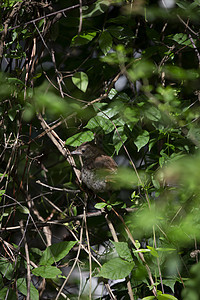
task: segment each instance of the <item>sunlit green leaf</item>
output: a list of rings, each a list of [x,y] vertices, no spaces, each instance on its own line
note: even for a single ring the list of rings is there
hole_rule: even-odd
[[[64,242],[56,243],[46,248],[40,260],[40,265],[50,265],[60,260],[65,257],[77,242],[75,241],[62,241]]]
[[[93,132],[86,130],[88,131],[83,131],[78,133],[67,139],[65,143],[66,143],[66,145],[74,146],[75,147],[79,146],[83,143],[85,142],[89,142],[93,140],[94,139],[94,135]]]
[[[101,209],[105,207],[106,205],[107,207],[107,204],[103,202],[101,203],[99,203],[95,204],[95,208],[97,209]]]
[[[57,267],[49,266],[42,266],[37,268],[36,268],[31,271],[35,276],[39,276],[45,278],[54,278],[61,274],[62,273],[61,270],[60,271]]]
[[[152,106],[150,107],[146,110],[145,111],[145,116],[150,120],[155,121],[159,121],[161,118],[161,114],[160,112],[156,107]]]
[[[129,262],[125,261],[120,258],[114,258],[109,261],[102,266],[100,271],[98,275],[96,276],[113,280],[122,279],[129,275],[133,268],[135,264],[134,262]]]
[[[107,11],[108,8],[110,4],[111,4],[109,0],[100,0],[96,1],[91,5],[84,7],[83,5],[83,16],[84,18],[88,18],[98,16]]]
[[[137,137],[134,141],[134,143],[136,146],[138,150],[138,152],[139,152],[141,148],[145,146],[149,141],[150,137],[149,136],[149,132],[145,130],[142,132],[141,133],[141,134],[137,136]]]
[[[100,128],[107,134],[114,130],[114,126],[111,121],[107,117],[103,116],[97,116],[95,117],[90,119],[88,123],[85,127],[89,129],[94,130]]]
[[[146,246],[148,247],[146,248],[150,250],[150,254],[156,257],[158,257],[158,254],[155,248],[150,246]]]
[[[81,91],[86,92],[88,84],[88,77],[86,73],[82,72],[78,72],[73,75],[72,80],[75,86],[76,85]]]
[[[97,33],[95,32],[90,32],[86,33],[83,33],[79,35],[74,36],[71,43],[71,46],[79,46],[84,45],[88,43],[93,40]]]
[[[177,298],[172,295],[166,294],[161,294],[163,295],[158,295],[157,298],[159,300],[179,300]]]
[[[178,33],[176,34],[171,38],[179,44],[182,45],[186,45],[192,47],[193,47],[191,41],[188,36],[187,34],[182,33]],[[194,43],[196,43],[196,40],[194,40]]]
[[[130,262],[133,261],[133,260],[130,249],[129,250],[128,243],[124,242],[111,242],[113,243],[118,254],[122,259],[126,259],[125,260]]]

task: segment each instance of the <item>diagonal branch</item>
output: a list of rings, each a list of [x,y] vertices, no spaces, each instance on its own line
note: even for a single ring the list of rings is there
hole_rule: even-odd
[[[48,136],[49,137],[60,152],[67,160],[68,162],[72,167],[74,171],[79,182],[79,183],[81,182],[80,177],[80,170],[77,169],[76,166],[75,162],[70,152],[66,147],[65,149],[65,144],[56,133],[54,130],[49,131],[50,129],[49,125],[46,122],[40,113],[38,114],[38,118],[40,122],[43,129],[44,129]]]

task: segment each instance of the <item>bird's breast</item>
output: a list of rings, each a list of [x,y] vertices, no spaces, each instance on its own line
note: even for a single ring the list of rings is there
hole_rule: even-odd
[[[99,177],[94,170],[85,168],[82,168],[81,175],[81,179],[84,184],[90,189],[96,192],[104,192],[107,188],[107,184],[105,179]]]

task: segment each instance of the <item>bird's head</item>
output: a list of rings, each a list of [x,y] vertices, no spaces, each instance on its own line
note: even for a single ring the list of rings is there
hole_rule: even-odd
[[[91,145],[87,143],[83,143],[85,144],[80,145],[77,149],[71,152],[71,154],[79,155],[86,159],[91,158],[93,158],[94,157],[96,153],[95,152],[96,148]]]

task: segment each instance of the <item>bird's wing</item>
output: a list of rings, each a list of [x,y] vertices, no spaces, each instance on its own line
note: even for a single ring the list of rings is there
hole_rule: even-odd
[[[105,155],[101,155],[101,156],[96,157],[94,161],[94,167],[97,169],[103,169],[107,170],[115,172],[114,171],[117,169],[117,165],[113,159],[109,156]]]

